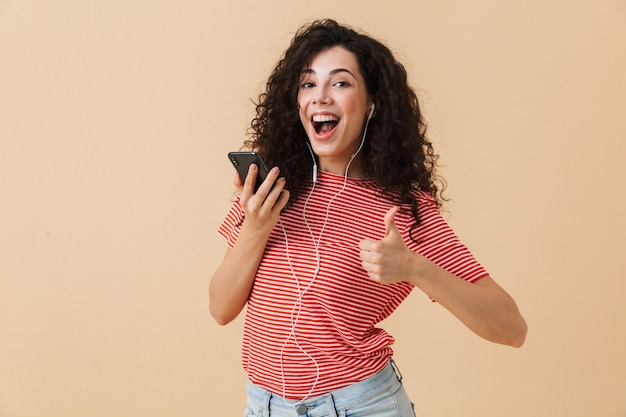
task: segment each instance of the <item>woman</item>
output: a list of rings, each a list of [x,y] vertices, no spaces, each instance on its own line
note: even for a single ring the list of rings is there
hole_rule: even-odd
[[[258,168],[253,164],[244,183],[237,175],[234,181],[240,193],[219,230],[229,246],[210,283],[210,312],[219,324],[228,324],[247,306],[241,360],[249,378],[247,415],[294,416],[350,415],[355,416],[414,416],[413,411],[392,358],[392,336],[375,325],[390,315],[416,286],[443,306],[479,336],[494,342],[518,347],[523,344],[527,328],[514,301],[488,274],[455,235],[440,214],[442,181],[435,175],[437,156],[425,135],[426,130],[415,93],[408,85],[405,70],[382,43],[328,19],[301,28],[268,80],[265,92],[260,96],[247,148],[257,151],[272,169],[257,192],[253,193]]]

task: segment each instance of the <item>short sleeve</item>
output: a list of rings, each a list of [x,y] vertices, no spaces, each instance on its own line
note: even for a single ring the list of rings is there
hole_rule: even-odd
[[[226,241],[229,248],[232,248],[235,244],[239,235],[244,218],[244,212],[239,200],[238,196],[231,207],[222,223],[218,229],[218,233],[225,238]]]
[[[414,227],[414,222],[407,221],[402,232],[408,247],[412,250],[424,256],[443,269],[466,281],[472,282],[489,275],[484,267],[478,262],[470,251],[460,240],[441,214],[433,197],[429,194],[421,192],[417,194],[418,206],[418,212],[420,219],[420,224]]]

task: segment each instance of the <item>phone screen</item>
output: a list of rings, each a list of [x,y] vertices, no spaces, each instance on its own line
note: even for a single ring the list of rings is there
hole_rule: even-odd
[[[259,167],[254,191],[256,192],[269,173],[268,169],[257,152],[230,152],[228,155],[229,159],[241,178],[245,183],[250,164],[255,164]]]

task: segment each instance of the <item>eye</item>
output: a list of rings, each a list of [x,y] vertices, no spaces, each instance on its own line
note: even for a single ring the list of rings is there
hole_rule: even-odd
[[[314,87],[316,85],[312,82],[308,81],[302,83],[301,86],[302,89],[309,89]]]
[[[342,88],[349,87],[350,87],[350,83],[349,83],[345,81],[338,81],[334,83],[334,86]]]

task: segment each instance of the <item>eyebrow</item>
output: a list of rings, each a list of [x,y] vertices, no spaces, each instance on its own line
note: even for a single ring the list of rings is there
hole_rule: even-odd
[[[349,70],[345,68],[338,68],[331,71],[330,70],[330,75],[336,75],[334,74],[345,72],[349,74],[354,78],[356,79],[355,75]],[[316,71],[310,68],[309,68],[302,71],[302,74],[316,74]]]

